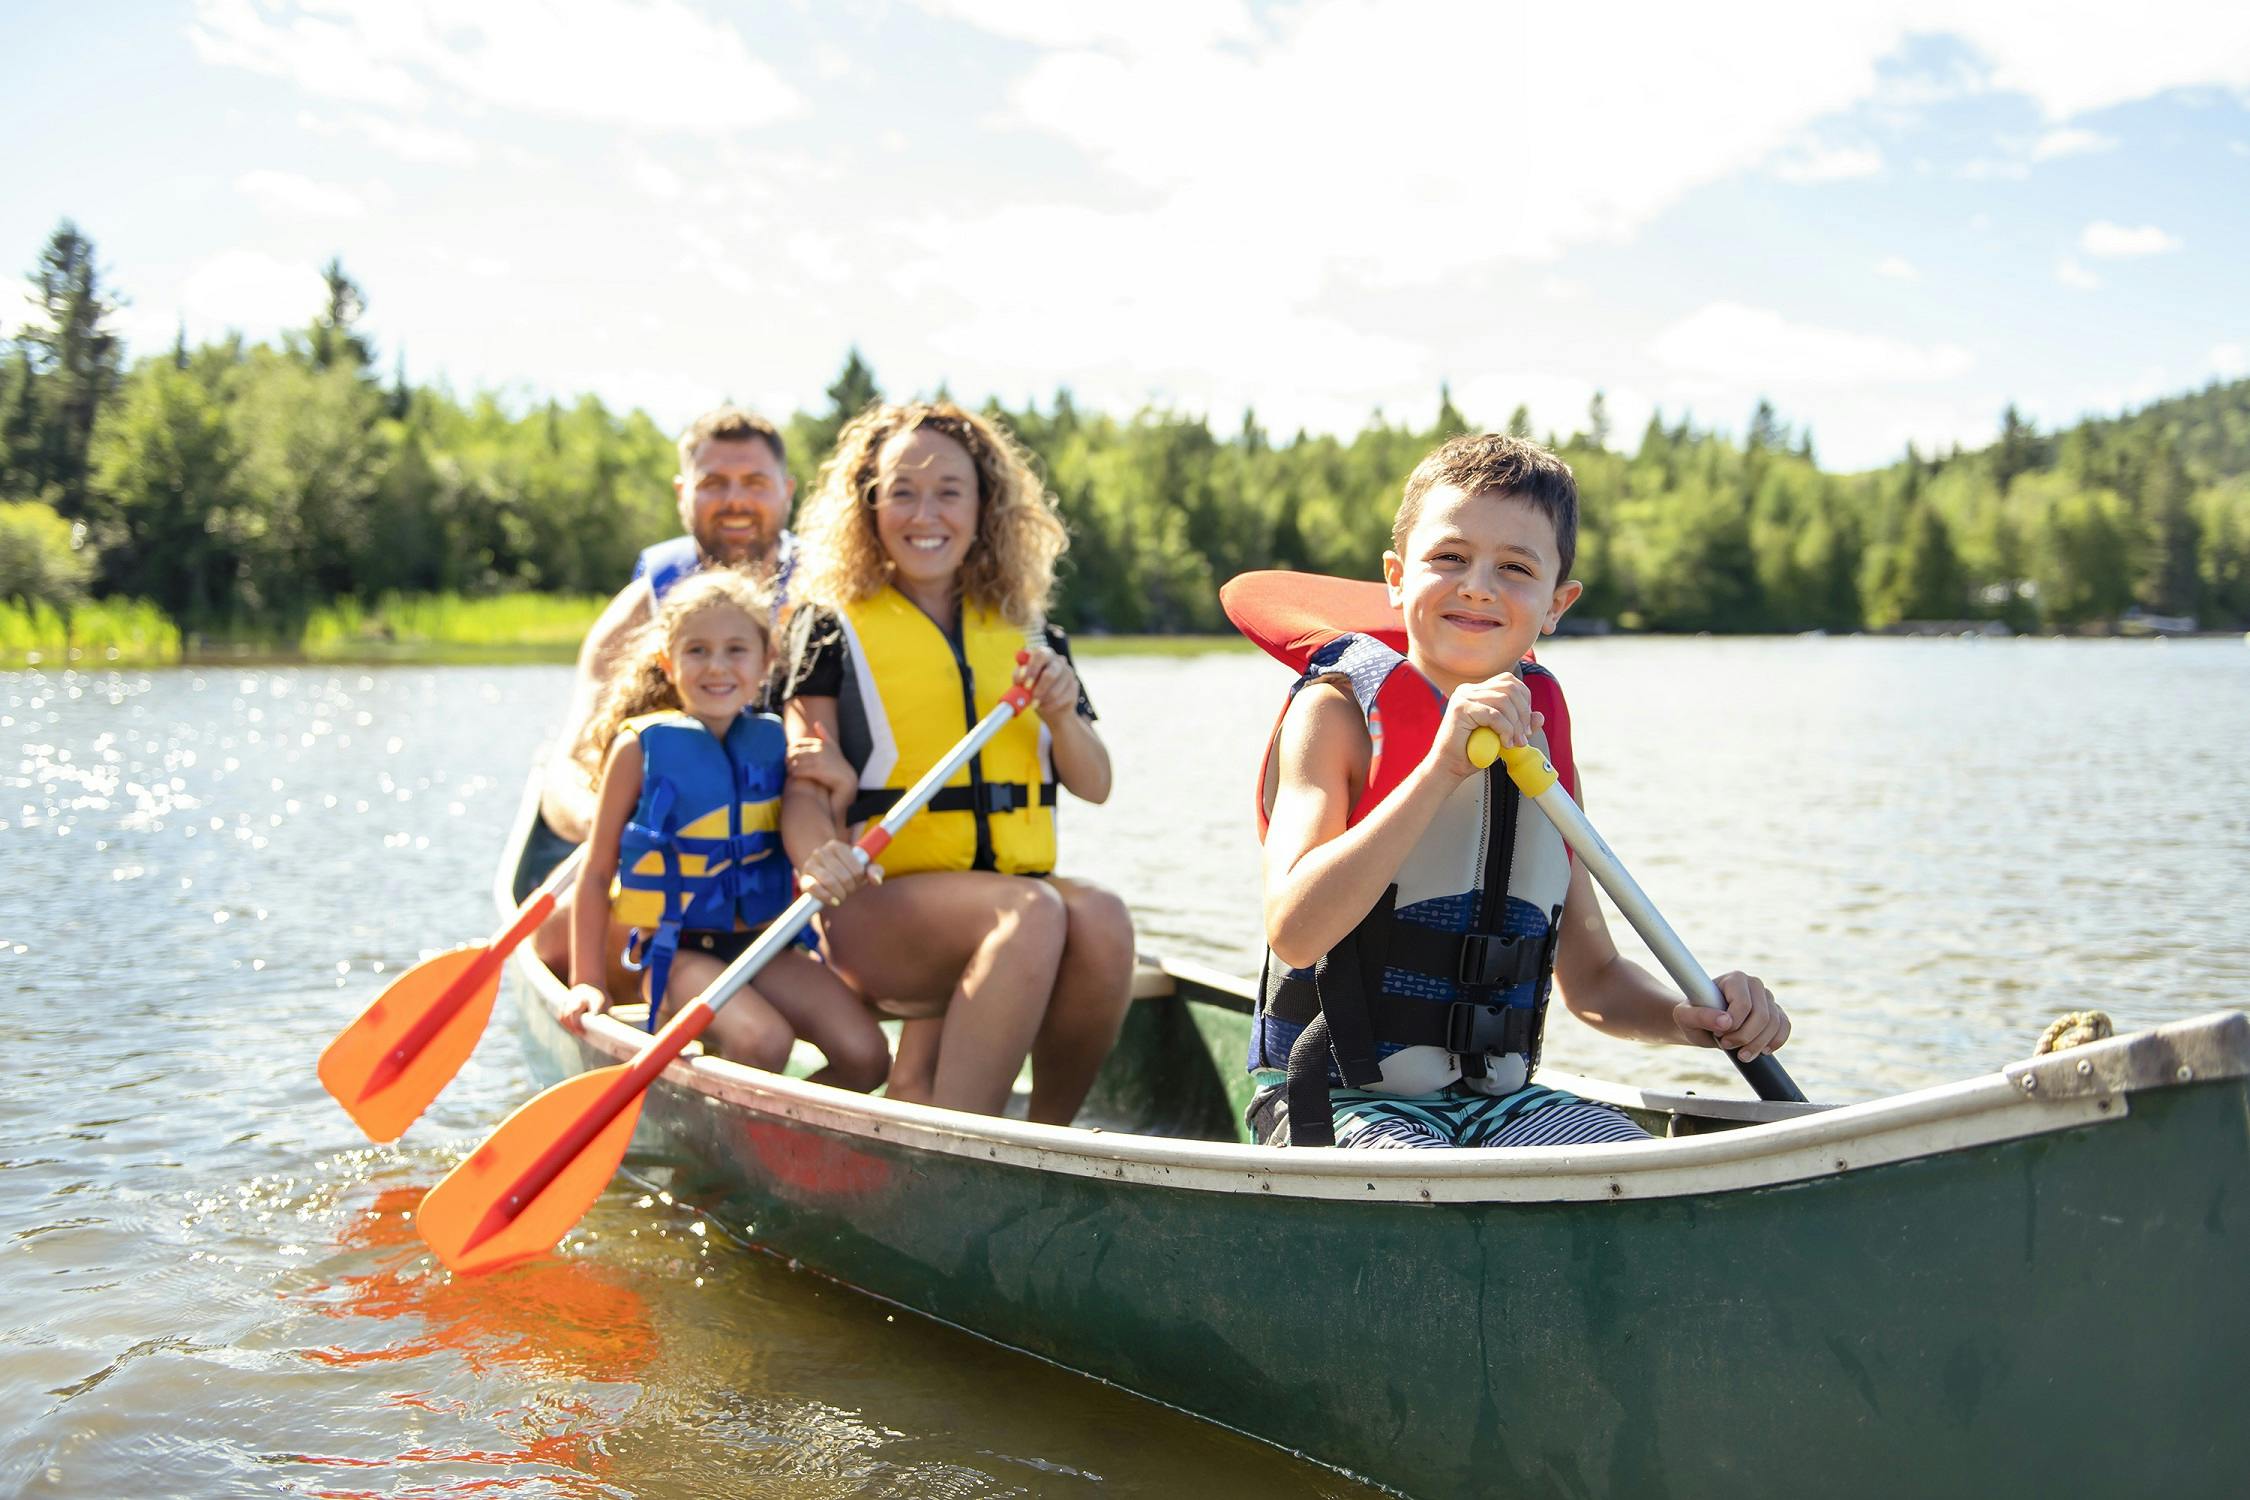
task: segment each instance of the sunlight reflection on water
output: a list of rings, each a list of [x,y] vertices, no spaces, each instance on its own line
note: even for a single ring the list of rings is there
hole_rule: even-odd
[[[495,1282],[457,1285],[433,1269],[405,1219],[419,1193],[529,1090],[512,1046],[486,1045],[400,1149],[366,1147],[313,1081],[312,1058],[351,1014],[417,958],[490,930],[489,878],[531,754],[568,690],[561,667],[0,674],[0,989],[15,1046],[0,1109],[0,1403],[0,1492],[108,1497],[158,1487],[182,1493],[459,1493],[496,1483],[534,1494],[1166,1494],[1196,1484],[1242,1496],[1365,1493],[1262,1447],[903,1315],[742,1250],[685,1208],[625,1186],[607,1196],[557,1259]],[[1972,1073],[2022,1054],[2053,1012],[2093,1003],[2133,1026],[2240,1003],[2249,991],[2250,652],[2231,642],[1564,641],[1545,654],[1569,689],[1589,812],[1707,966],[1753,968],[1776,983],[1800,1025],[1786,1061],[1816,1098],[1855,1098]],[[1120,766],[1113,803],[1063,810],[1064,866],[1115,884],[1135,905],[1145,948],[1254,972],[1258,914],[1249,789],[1286,678],[1262,657],[1089,660],[1085,675]],[[1736,1091],[1706,1054],[1615,1045],[1558,1019],[1548,1053],[1557,1067]]]

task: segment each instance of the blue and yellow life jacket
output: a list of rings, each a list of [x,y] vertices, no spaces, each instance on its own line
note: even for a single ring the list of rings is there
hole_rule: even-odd
[[[648,974],[651,1026],[663,1004],[670,968],[683,930],[755,930],[780,913],[792,900],[792,870],[780,843],[778,811],[786,764],[786,733],[777,717],[746,712],[737,715],[723,741],[692,715],[670,711],[629,720],[643,752],[643,779],[639,802],[620,839],[619,869],[610,894],[614,919],[634,929],[626,963]]]
[[[860,790],[847,815],[854,824],[880,816],[999,701],[1013,679],[1026,635],[996,612],[964,602],[957,631],[950,634],[893,587],[838,611],[851,665],[838,699],[839,732],[845,756],[858,767]],[[880,862],[887,873],[977,869],[1032,876],[1052,871],[1056,855],[1051,737],[1037,715],[1023,712],[1008,723],[889,845]]]

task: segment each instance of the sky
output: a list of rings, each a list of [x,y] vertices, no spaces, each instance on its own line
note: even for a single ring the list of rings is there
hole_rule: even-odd
[[[1552,5],[1205,0],[805,0],[177,0],[11,1],[0,15],[0,48],[19,60],[0,105],[0,266],[27,270],[61,218],[93,238],[135,352],[236,330],[263,339],[310,320],[331,255],[362,285],[384,369],[522,403],[589,392],[674,428],[724,398],[781,416],[813,409],[855,345],[888,391],[1046,405],[1066,386],[1082,409],[1200,413],[1226,433],[1252,408],[1269,432],[1357,432],[1373,415],[1425,425],[1445,385],[1471,423],[1499,427],[1524,402],[1541,432],[1580,430],[1597,389],[1626,448],[1654,412],[1739,432],[1763,396],[1838,470],[1992,437],[2009,402],[2050,428],[2250,371],[2250,4],[2054,0]]]

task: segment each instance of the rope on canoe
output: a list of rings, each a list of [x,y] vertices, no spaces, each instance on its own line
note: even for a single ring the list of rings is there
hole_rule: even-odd
[[[2035,1048],[2034,1056],[2046,1055],[2107,1038],[2114,1034],[2114,1026],[2109,1015],[2099,1010],[2068,1012],[2059,1016],[2046,1027]]]

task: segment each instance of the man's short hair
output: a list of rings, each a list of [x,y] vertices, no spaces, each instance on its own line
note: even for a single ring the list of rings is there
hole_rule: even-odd
[[[770,422],[743,408],[727,404],[702,414],[678,439],[678,450],[681,472],[685,473],[692,466],[694,451],[702,442],[713,440],[725,441],[764,440],[779,463],[786,465],[785,443],[780,431]]]
[[[1552,452],[1533,443],[1504,434],[1486,433],[1457,436],[1434,450],[1419,463],[1408,478],[1392,529],[1392,547],[1402,554],[1425,497],[1435,487],[1450,486],[1470,495],[1489,491],[1529,503],[1548,517],[1555,533],[1559,555],[1559,582],[1569,577],[1574,564],[1578,516],[1578,495],[1572,469]]]

